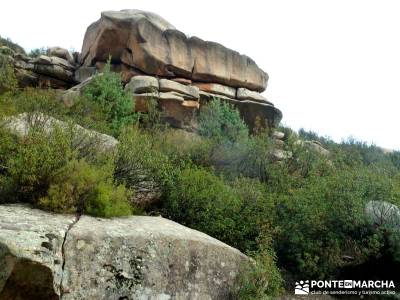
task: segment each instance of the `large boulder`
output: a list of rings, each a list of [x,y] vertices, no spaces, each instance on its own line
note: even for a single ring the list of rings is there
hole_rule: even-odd
[[[124,10],[120,11],[107,11],[102,13],[100,19],[88,27],[84,38],[81,55],[81,62],[86,66],[92,66],[99,62],[105,62],[111,54],[113,62],[119,62],[140,70],[146,74],[165,77],[181,77],[206,82],[219,83],[234,87],[245,87],[252,90],[261,91],[265,90],[267,84],[268,76],[264,71],[260,69],[252,59],[233,50],[227,48],[217,43],[202,40],[196,37],[189,38],[164,19],[153,13],[136,10]]]
[[[73,215],[57,215],[48,213],[20,205],[0,205],[0,299],[40,299],[47,300],[59,298],[63,273],[64,258],[63,251],[64,240],[68,230],[76,221],[77,217]]]
[[[57,215],[20,205],[0,205],[0,299],[39,299],[43,300],[56,299],[179,299],[229,299],[230,290],[233,286],[241,264],[248,261],[247,257],[237,250],[203,233],[193,230],[161,217],[134,216],[125,218],[102,219],[85,216],[79,218],[67,215]]]

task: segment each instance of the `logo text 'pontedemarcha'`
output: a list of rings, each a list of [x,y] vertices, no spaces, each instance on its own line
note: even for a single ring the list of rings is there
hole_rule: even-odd
[[[295,287],[295,295],[305,295],[309,294],[313,291],[323,290],[327,291],[348,290],[356,290],[360,291],[365,290],[394,290],[395,286],[394,281],[390,280],[305,280],[296,282]]]

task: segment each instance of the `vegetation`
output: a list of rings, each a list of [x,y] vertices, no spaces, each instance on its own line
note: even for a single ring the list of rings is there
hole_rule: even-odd
[[[13,64],[11,59],[9,56],[3,55],[0,52],[0,93],[3,93],[9,91],[14,91],[17,87],[17,81],[14,72]]]
[[[7,38],[4,38],[0,36],[0,47],[3,46],[10,48],[12,50],[17,53],[25,54],[25,50],[21,46],[16,43],[14,43],[11,39]]]
[[[111,71],[111,58],[110,58],[104,68],[102,75],[97,75],[91,83],[84,89],[84,93],[87,98],[98,105],[107,117],[106,121],[109,122],[114,134],[117,136],[123,126],[130,125],[136,122],[138,118],[137,114],[134,113],[134,103],[131,96],[126,92],[124,91],[120,75]]]
[[[63,107],[55,92],[32,89],[19,91],[9,88],[0,97],[0,200],[26,202],[52,211],[79,213],[108,217],[140,213],[159,214],[206,233],[243,251],[254,259],[253,263],[244,265],[232,296],[236,299],[268,299],[277,295],[297,279],[333,279],[369,274],[369,279],[380,278],[396,272],[400,266],[399,229],[392,226],[372,224],[365,214],[365,206],[370,201],[384,201],[400,206],[400,152],[384,153],[380,148],[352,140],[345,141],[339,144],[310,132],[301,131],[297,134],[286,128],[281,128],[286,133],[284,149],[292,155],[279,162],[273,157],[277,146],[268,131],[259,130],[251,136],[235,108],[215,98],[200,111],[198,135],[172,129],[160,124],[161,114],[154,104],[150,116],[140,116],[133,113],[134,101],[124,92],[119,76],[111,72],[107,65],[103,75],[99,75],[70,108]],[[102,151],[95,138],[85,143],[73,124],[116,136],[120,142],[114,150]],[[157,203],[139,210],[133,201],[143,180],[149,180],[161,190],[161,200]],[[7,126],[10,116],[26,112],[30,122],[27,133],[22,136],[14,135]],[[332,153],[328,158],[295,142],[298,136],[318,141]],[[46,123],[35,118],[39,112],[66,122],[67,126],[54,126],[50,131],[46,129]],[[4,78],[13,81],[13,73],[5,72]],[[385,268],[375,268],[383,259]]]
[[[28,55],[31,57],[37,57],[41,55],[47,55],[47,49],[43,47],[41,48],[36,48],[31,50]]]

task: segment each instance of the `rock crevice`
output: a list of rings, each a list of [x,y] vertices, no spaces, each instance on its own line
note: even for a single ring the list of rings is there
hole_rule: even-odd
[[[66,229],[65,233],[61,248],[62,256],[62,269],[60,283],[60,299],[62,299],[64,294],[65,293],[69,291],[67,290],[65,290],[63,284],[64,280],[65,268],[66,263],[65,252],[65,245],[67,238],[68,235],[73,226],[79,222],[81,215],[79,214],[77,214],[74,221],[69,225],[67,231]]]

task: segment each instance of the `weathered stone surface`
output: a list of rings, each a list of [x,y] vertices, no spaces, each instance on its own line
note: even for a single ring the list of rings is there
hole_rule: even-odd
[[[32,126],[40,126],[43,130],[44,133],[50,133],[55,127],[64,128],[69,128],[68,124],[52,117],[41,113],[23,113],[1,121],[4,125],[7,128],[17,135],[23,137],[27,135]],[[115,138],[95,131],[86,129],[79,125],[75,124],[72,126],[75,140],[78,141],[82,145],[85,143],[94,147],[98,150],[107,151],[115,149],[118,142]]]
[[[323,156],[328,157],[330,156],[330,151],[326,149],[322,146],[320,142],[312,140],[310,141],[297,140],[295,143],[295,144],[300,145],[307,148],[307,149],[311,149],[310,150],[320,154]]]
[[[97,62],[105,62],[110,54],[115,60],[138,69],[148,74],[166,77],[180,77],[205,82],[213,82],[235,87],[245,87],[252,90],[261,91],[265,90],[268,79],[268,75],[257,66],[255,62],[248,57],[225,47],[217,43],[205,41],[195,37],[188,38],[185,34],[177,30],[167,21],[155,14],[138,10],[124,10],[120,11],[111,11],[103,12],[100,19],[88,27],[84,38],[81,55],[81,61],[86,66],[92,66]]]
[[[58,57],[68,61],[70,64],[74,64],[74,60],[68,50],[60,47],[51,47],[47,49],[47,55],[50,56]]]
[[[159,217],[134,216],[125,218],[102,219],[83,216],[79,219],[72,215],[58,215],[37,210],[24,205],[0,205],[0,299],[39,299],[43,300],[112,299],[229,299],[229,292],[235,281],[241,263],[248,261],[247,257],[237,250],[205,234],[185,227],[169,220]]]
[[[75,81],[80,83],[84,81],[90,77],[96,74],[96,68],[94,67],[81,67],[77,69],[76,68],[74,75],[74,79]]]
[[[34,69],[35,73],[49,76],[59,80],[72,83],[74,80],[74,68],[68,61],[58,57],[49,57],[42,55],[32,61],[34,65]]]
[[[185,100],[183,95],[173,92],[169,92],[165,93],[153,93],[133,94],[133,98],[135,99],[135,110],[138,112],[147,113],[149,110],[149,101],[155,100],[158,106],[158,107],[162,112],[162,119],[169,124],[174,127],[179,128],[184,128],[188,127],[195,126],[196,122],[196,113],[198,110],[200,105],[198,101],[189,100]]]
[[[161,99],[159,101],[159,106],[162,112],[162,119],[173,127],[178,128],[192,128],[196,126],[196,113],[198,109],[197,106],[189,105],[189,103],[183,100],[179,99],[174,99],[171,97],[167,98]]]
[[[249,100],[267,103],[272,104],[272,103],[268,101],[265,97],[258,93],[247,89],[245,88],[238,88],[237,91],[236,98],[239,100]]]
[[[274,130],[272,134],[273,138],[281,140],[283,140],[285,136],[286,135],[282,132],[278,131]]]
[[[180,83],[171,80],[165,79],[160,79],[159,82],[160,92],[176,92],[180,94],[183,94],[185,99],[194,99],[198,100],[199,98],[199,90],[200,89],[195,86],[189,85],[184,85]]]
[[[376,225],[381,226],[381,225],[400,230],[400,211],[399,207],[395,205],[385,201],[369,201],[365,207],[365,213],[368,220],[371,225]]]
[[[59,299],[61,282],[63,277],[63,245],[65,237],[69,228],[77,219],[74,215],[58,215],[45,212],[20,205],[0,205],[0,299],[41,299],[46,300],[55,299]]]
[[[204,234],[160,217],[137,216],[133,217],[108,220],[83,216],[72,228],[69,232],[65,243],[65,271],[63,284],[64,290],[63,299],[163,299],[228,299],[229,289],[232,285],[237,274],[239,264],[247,259],[242,253]]]
[[[171,80],[172,80],[185,85],[191,85],[192,83],[192,81],[190,79],[177,77],[178,78],[171,78]]]
[[[293,154],[291,151],[287,151],[280,149],[274,149],[272,153],[271,154],[274,160],[275,159],[277,161],[282,161],[291,158]]]
[[[196,86],[202,91],[209,93],[211,93],[228,97],[234,99],[236,96],[236,89],[228,86],[220,85],[222,84],[210,83],[194,83],[195,87]]]
[[[157,78],[150,76],[135,76],[130,79],[129,83],[125,86],[125,90],[129,91],[135,94],[145,93],[149,93],[158,92],[159,88],[159,83],[157,79]]]
[[[122,81],[127,84],[131,78],[135,76],[142,75],[146,75],[145,73],[131,66],[127,65],[123,63],[112,63],[111,66],[111,71],[114,72],[120,73]],[[104,66],[107,64],[104,62],[98,62],[95,64],[97,72],[103,72]]]

